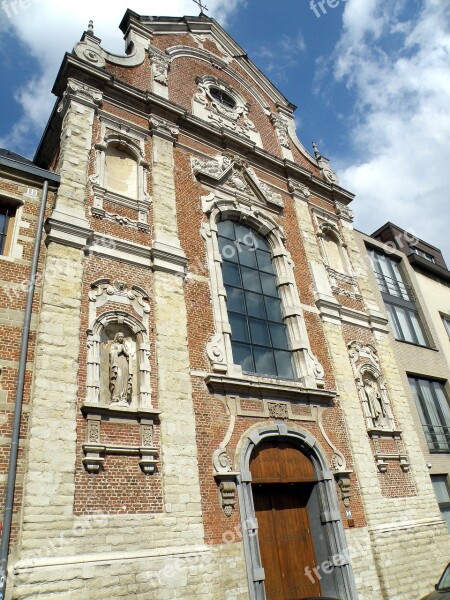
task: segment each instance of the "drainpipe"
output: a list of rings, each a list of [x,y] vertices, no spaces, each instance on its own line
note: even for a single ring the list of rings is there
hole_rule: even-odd
[[[44,180],[42,198],[39,213],[31,269],[26,305],[21,343],[20,358],[15,403],[7,483],[5,505],[2,529],[2,536],[0,548],[0,600],[4,600],[5,595],[10,536],[11,530],[18,455],[22,407],[28,343],[33,300],[38,263],[48,192],[48,181]]]

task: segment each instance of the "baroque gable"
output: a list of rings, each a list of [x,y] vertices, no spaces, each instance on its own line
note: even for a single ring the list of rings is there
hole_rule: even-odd
[[[277,193],[267,184],[260,180],[253,168],[245,161],[235,155],[225,154],[210,160],[205,160],[192,157],[191,164],[194,175],[202,182],[214,188],[220,187],[225,191],[238,198],[245,203],[255,204],[265,208],[270,208],[278,212],[284,208],[284,202],[281,194]]]

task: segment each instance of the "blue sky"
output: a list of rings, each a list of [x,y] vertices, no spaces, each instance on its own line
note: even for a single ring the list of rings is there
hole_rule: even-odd
[[[313,11],[308,0],[205,0],[210,15],[217,19],[291,102],[298,106],[296,113],[298,135],[307,148],[314,139],[323,154],[330,158],[343,186],[357,194],[353,206],[357,227],[370,233],[388,220],[392,221],[442,249],[450,263],[449,222],[450,168],[450,3],[446,0],[330,0],[323,2],[325,15],[317,0]],[[91,18],[105,49],[123,52],[122,35],[118,26],[127,6],[141,14],[168,15],[199,14],[192,0],[134,0],[58,2],[54,0],[16,0],[15,9],[12,0],[0,0],[0,145],[32,157],[54,102],[50,91],[65,50],[70,51]]]

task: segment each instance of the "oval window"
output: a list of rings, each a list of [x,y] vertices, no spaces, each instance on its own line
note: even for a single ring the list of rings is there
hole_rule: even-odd
[[[219,103],[223,106],[229,109],[234,109],[236,106],[236,102],[232,96],[224,91],[220,89],[212,86],[209,90],[210,95]]]

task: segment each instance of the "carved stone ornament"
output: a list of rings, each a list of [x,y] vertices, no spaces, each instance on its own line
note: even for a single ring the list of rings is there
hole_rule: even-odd
[[[379,359],[376,351],[374,347],[370,345],[364,345],[354,342],[349,345],[349,354],[355,376],[356,383],[362,404],[364,414],[366,421],[366,425],[369,430],[374,429],[379,429],[394,430],[394,421],[391,410],[386,386],[381,371]]]
[[[258,203],[264,206],[270,206],[280,209],[284,208],[284,202],[282,196],[278,193],[272,190],[270,186],[259,179],[254,170],[247,163],[238,156],[230,154],[225,154],[210,160],[195,158],[190,159],[193,172],[196,177],[222,185],[232,191],[240,197],[247,197],[249,201]]]
[[[340,495],[344,505],[347,507],[350,505],[351,495],[351,485],[350,472],[345,473],[341,473],[337,476],[335,476],[340,490]]]
[[[223,337],[220,333],[215,333],[212,337],[206,348],[207,355],[212,367],[215,372],[227,372],[226,356],[225,347]]]
[[[290,192],[295,196],[299,197],[303,199],[308,200],[311,194],[310,189],[305,185],[299,182],[289,179],[288,185]]]
[[[62,98],[58,106],[57,111],[60,114],[64,114],[69,106],[72,100],[89,107],[95,109],[101,105],[103,97],[103,93],[94,88],[72,78],[68,78],[67,85]]]
[[[169,56],[165,53],[154,47],[150,46],[149,50],[149,54],[151,58],[152,63],[153,75],[154,80],[159,83],[163,85],[167,86],[168,82],[168,71],[170,64],[171,60]]]
[[[281,146],[290,149],[289,132],[289,126],[286,120],[281,115],[272,112],[270,117],[271,121],[274,126],[276,132]]]
[[[125,282],[118,280],[113,283],[106,279],[94,283],[89,293],[90,307],[89,312],[87,382],[87,403],[120,404],[124,406],[151,407],[150,373],[148,327],[148,316],[150,309],[146,292],[137,286],[129,288]],[[101,313],[101,307],[110,301],[132,310],[138,317],[132,315],[126,310]],[[105,344],[106,339],[114,333],[114,338]],[[104,382],[108,371],[108,390]],[[108,359],[108,365],[103,364]]]
[[[87,334],[87,397],[81,408],[87,422],[87,438],[83,448],[85,456],[83,463],[88,472],[95,473],[101,471],[105,454],[121,454],[138,456],[140,467],[145,474],[153,474],[156,464],[157,451],[153,444],[153,424],[161,412],[151,405],[151,388],[150,345],[148,336],[150,307],[148,294],[138,286],[130,286],[123,280],[100,279],[92,283],[89,295],[89,318]],[[101,438],[101,423],[104,416],[112,422],[120,421],[139,424],[141,429],[141,444],[136,446],[130,445],[117,445],[104,442]],[[114,308],[105,307],[110,302]]]
[[[362,407],[368,433],[371,441],[378,470],[383,474],[388,470],[388,461],[398,461],[404,473],[409,470],[409,461],[402,441],[401,432],[396,427],[386,385],[381,370],[380,362],[374,346],[361,344],[355,341],[349,344],[349,354]]]
[[[100,45],[101,41],[100,39],[93,35],[92,31],[90,28],[83,36],[81,41],[74,46],[74,52],[77,57],[96,66],[97,67],[102,68],[106,65],[105,57],[105,53]]]
[[[213,457],[214,477],[218,485],[221,501],[221,505],[225,515],[229,518],[232,514],[235,506],[237,485],[236,484],[238,473],[233,471],[232,472],[232,467],[225,448],[220,448],[214,452]]]
[[[99,219],[105,219],[119,224],[119,225],[131,227],[143,232],[150,232],[150,227],[147,222],[147,215],[148,213],[146,209],[139,212],[139,220],[133,220],[118,214],[109,212],[97,206],[90,207],[92,216]],[[99,193],[100,189],[95,187],[94,194],[94,203],[98,203]]]
[[[262,146],[260,134],[257,131],[253,122],[248,118],[249,106],[245,100],[238,91],[230,87],[228,83],[212,76],[205,76],[197,79],[198,90],[193,99],[193,114],[198,117],[208,122],[219,129],[224,128],[228,129],[251,140],[258,146]],[[234,100],[234,106],[229,106],[219,102],[211,92],[212,88],[221,90]]]
[[[337,185],[339,184],[339,180],[336,174],[331,168],[329,160],[326,157],[322,156],[317,147],[313,142],[313,147],[315,156],[323,177],[326,182]]]
[[[177,139],[179,134],[179,129],[177,126],[170,122],[154,115],[151,115],[149,119],[149,124],[152,134],[160,135],[161,136],[173,141]]]
[[[267,402],[268,409],[270,417],[277,419],[289,419],[288,407],[287,403],[277,402]]]
[[[352,222],[354,219],[354,215],[353,211],[344,204],[340,202],[336,201],[335,200],[335,205],[336,213],[340,218],[349,222]]]

